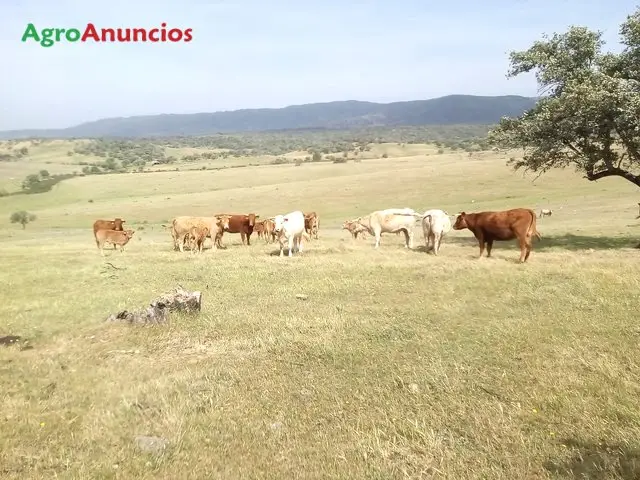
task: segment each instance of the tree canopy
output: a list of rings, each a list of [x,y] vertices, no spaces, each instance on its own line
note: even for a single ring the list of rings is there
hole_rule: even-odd
[[[508,78],[535,71],[541,97],[534,107],[517,118],[504,118],[489,134],[489,140],[492,144],[505,149],[519,148],[525,150],[522,159],[512,159],[507,163],[517,169],[524,169],[542,174],[550,169],[573,166],[591,181],[612,176],[622,177],[640,187],[640,7],[622,23],[619,32],[623,47],[620,53],[603,52],[602,32],[590,30],[584,27],[571,27],[566,33],[547,36],[533,44],[527,51],[511,52]]]

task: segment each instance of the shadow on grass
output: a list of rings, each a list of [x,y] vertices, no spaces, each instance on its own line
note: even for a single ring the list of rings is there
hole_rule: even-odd
[[[569,234],[557,236],[544,236],[539,240],[534,238],[533,245],[533,251],[542,251],[553,248],[559,248],[574,251],[586,250],[590,249],[599,250],[606,250],[626,248],[640,248],[640,236],[622,236],[618,237],[596,236],[585,236]],[[455,238],[446,238],[443,242],[464,246],[466,245],[478,247],[477,240],[473,237],[467,238],[457,237]],[[494,250],[501,249],[519,249],[518,241],[515,239],[508,241],[498,241],[494,242]]]
[[[598,480],[602,479],[617,478],[628,480],[640,478],[640,450],[623,447],[619,445],[597,444],[587,443],[572,439],[565,439],[560,443],[577,450],[573,456],[567,460],[556,461],[552,460],[543,463],[543,467],[551,473],[565,478]]]

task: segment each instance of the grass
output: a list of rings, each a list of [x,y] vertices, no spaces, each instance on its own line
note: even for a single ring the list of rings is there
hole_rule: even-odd
[[[0,281],[3,285],[0,335],[24,335],[34,348],[0,347],[2,430],[0,437],[0,475],[4,478],[452,478],[637,478],[640,473],[639,361],[637,356],[640,253],[631,247],[639,241],[635,187],[614,178],[592,184],[570,171],[555,171],[534,183],[511,172],[495,154],[413,152],[408,156],[355,163],[266,166],[215,171],[89,176],[63,182],[47,194],[0,198]],[[354,241],[339,227],[344,219],[390,206],[473,211],[521,206],[554,208],[554,215],[537,221],[543,240],[536,243],[528,264],[518,266],[516,242],[495,244],[493,259],[476,260],[478,248],[469,231],[449,233],[438,258],[424,253],[418,227],[415,252],[404,249],[402,237],[383,235],[381,249],[374,251],[371,239]],[[254,237],[251,247],[240,246],[239,234],[224,236],[229,249],[195,256],[173,252],[169,235],[160,225],[175,215],[255,211],[264,217],[297,209],[318,211],[321,218],[320,239],[311,241],[303,255],[280,259],[275,248]],[[203,313],[194,317],[175,315],[167,326],[139,327],[103,322],[110,312],[141,307],[176,284],[203,292]],[[124,252],[100,257],[90,231],[94,218],[125,217],[136,233]],[[171,443],[162,456],[147,455],[134,448],[135,435],[160,435]],[[7,222],[10,212],[21,209],[35,213],[39,218],[24,230]]]

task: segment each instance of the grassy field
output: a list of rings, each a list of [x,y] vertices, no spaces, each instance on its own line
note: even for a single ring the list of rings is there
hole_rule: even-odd
[[[638,356],[640,288],[640,251],[632,248],[640,239],[636,187],[617,178],[591,183],[569,170],[552,172],[534,183],[504,166],[505,158],[490,154],[444,153],[412,146],[411,151],[356,163],[261,166],[215,171],[187,171],[78,177],[63,181],[48,193],[0,198],[0,252],[2,293],[0,335],[24,335],[33,348],[0,347],[1,412],[0,471],[1,478],[446,478],[450,479],[633,478],[640,477],[640,366]],[[516,242],[496,243],[493,259],[477,260],[478,247],[469,231],[449,233],[437,258],[424,252],[421,228],[416,228],[416,250],[404,250],[402,237],[383,235],[380,250],[374,251],[372,238],[354,241],[340,226],[343,220],[382,208],[407,206],[421,211],[441,207],[450,213],[515,207],[552,208],[554,215],[537,221],[541,235],[527,264],[518,265]],[[321,218],[320,239],[309,242],[303,255],[280,259],[276,248],[254,237],[250,247],[241,245],[239,235],[225,235],[228,250],[195,254],[173,252],[170,236],[161,225],[176,215],[255,212],[265,217],[298,209],[317,211]],[[104,322],[109,313],[140,307],[177,285],[203,292],[203,312],[195,317],[174,315],[168,325],[144,327]],[[136,232],[125,251],[100,256],[90,231],[93,219],[123,217]],[[134,440],[137,435],[162,436],[169,444],[161,455],[140,451]],[[23,209],[38,215],[25,229],[8,221],[11,212]]]

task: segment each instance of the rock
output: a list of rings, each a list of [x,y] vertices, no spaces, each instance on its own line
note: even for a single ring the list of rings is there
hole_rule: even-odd
[[[135,442],[138,448],[143,451],[149,453],[153,453],[157,454],[161,453],[166,449],[168,445],[168,441],[162,437],[150,436],[135,436]]]

